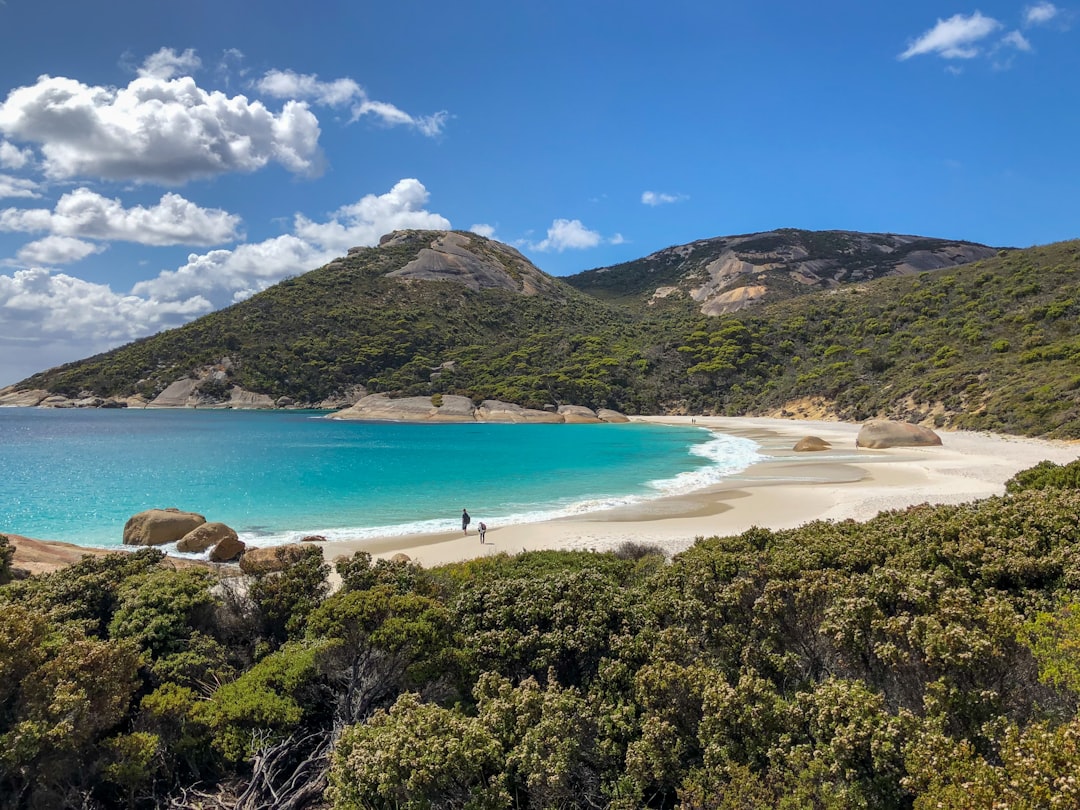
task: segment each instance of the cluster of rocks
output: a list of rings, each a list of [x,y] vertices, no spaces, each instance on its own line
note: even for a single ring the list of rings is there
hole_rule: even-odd
[[[224,523],[207,521],[203,515],[171,507],[159,509],[150,509],[132,516],[124,526],[123,542],[127,545],[155,546],[176,543],[176,551],[184,553],[206,553],[209,562],[222,563],[239,562],[242,572],[250,574],[282,570],[295,562],[305,543],[326,542],[323,535],[312,535],[301,538],[299,543],[281,546],[249,547],[239,539],[237,533]]]
[[[10,387],[0,390],[0,407],[83,408],[127,408],[132,401],[125,398],[103,398],[88,392],[81,392],[78,396],[72,397],[57,394],[41,389],[17,390]]]
[[[212,562],[229,562],[238,560],[247,549],[234,530],[221,522],[208,522],[203,515],[171,508],[151,509],[132,516],[125,525],[123,533],[123,543],[127,545],[155,546],[176,543],[176,551],[184,553],[201,553],[209,550],[208,559]]]
[[[897,447],[940,446],[942,442],[940,436],[930,429],[919,425],[889,420],[869,420],[862,425],[856,439],[856,448],[883,449]],[[798,441],[792,449],[797,452],[811,452],[828,450],[833,445],[817,436],[807,436]]]
[[[474,422],[497,423],[575,423],[626,422],[630,420],[623,414],[609,409],[593,410],[583,406],[569,405],[549,406],[543,409],[534,409],[496,400],[484,400],[478,407],[467,397],[452,395],[420,396],[393,398],[381,393],[365,396],[350,407],[334,413],[330,418],[345,420],[392,421],[407,422]]]

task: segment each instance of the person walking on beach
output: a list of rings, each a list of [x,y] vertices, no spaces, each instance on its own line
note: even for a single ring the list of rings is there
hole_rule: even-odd
[[[478,531],[481,544],[485,544],[485,535],[487,528],[485,523],[481,521],[478,525]]]
[[[463,533],[467,536],[467,530],[470,523],[471,519],[466,509],[463,509],[462,514],[462,525]]]

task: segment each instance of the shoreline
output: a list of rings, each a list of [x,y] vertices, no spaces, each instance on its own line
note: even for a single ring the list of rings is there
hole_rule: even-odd
[[[942,446],[878,450],[855,448],[861,424],[762,417],[638,416],[631,421],[703,428],[757,442],[762,460],[703,489],[572,516],[501,526],[485,518],[480,504],[469,505],[473,520],[468,536],[456,531],[319,542],[328,563],[362,550],[379,559],[401,554],[426,567],[491,555],[545,549],[611,551],[628,542],[655,546],[670,555],[684,551],[700,537],[737,535],[754,526],[775,530],[794,528],[816,520],[868,520],[880,512],[926,503],[962,503],[1002,494],[1006,480],[1045,459],[1063,464],[1080,458],[1080,444],[967,431],[938,431]],[[106,553],[104,549],[33,540],[54,547],[56,568],[83,555]],[[816,436],[832,444],[827,451],[795,452],[792,447],[805,436]],[[482,519],[488,524],[487,542],[481,545],[475,528]],[[17,546],[25,538],[10,534]],[[193,558],[169,556],[181,562]]]
[[[1080,444],[964,431],[939,431],[943,446],[873,450],[854,447],[861,424],[758,417],[631,416],[632,421],[700,427],[756,441],[765,459],[707,488],[600,511],[539,522],[499,526],[488,521],[487,542],[481,545],[475,527],[483,517],[481,509],[472,508],[473,523],[467,536],[457,531],[356,540],[333,540],[321,545],[328,562],[364,550],[377,558],[403,554],[426,568],[495,554],[547,549],[610,551],[627,542],[654,545],[669,554],[680,553],[701,537],[735,535],[755,526],[776,530],[793,528],[815,520],[867,520],[881,512],[925,503],[956,504],[1003,494],[1006,480],[1045,459],[1063,464],[1080,458]],[[832,444],[830,450],[795,453],[792,448],[798,440],[812,434]]]

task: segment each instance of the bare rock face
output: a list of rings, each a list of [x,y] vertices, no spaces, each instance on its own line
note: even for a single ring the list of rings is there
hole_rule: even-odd
[[[247,549],[240,559],[240,570],[247,574],[267,573],[284,570],[299,560],[308,553],[308,549],[314,547],[298,544]]]
[[[425,421],[473,421],[471,401],[466,398],[446,396],[442,398],[442,406],[436,406],[430,396],[405,397],[392,399],[383,393],[365,396],[351,407],[333,414],[334,419],[414,422]],[[442,407],[449,407],[447,414],[440,418],[435,418]],[[452,412],[455,418],[449,417]]]
[[[484,400],[477,409],[476,414],[477,421],[493,423],[510,423],[514,424],[527,423],[562,423],[562,419],[558,414],[538,409],[524,408],[518,405],[495,400]]]
[[[562,417],[564,422],[568,424],[579,423],[596,423],[600,421],[595,412],[591,409],[583,406],[567,405],[560,405],[558,409],[558,414]]]
[[[39,405],[43,400],[50,396],[50,392],[38,389],[17,391],[10,387],[0,390],[0,406],[4,407],[9,406],[31,407]]]
[[[933,430],[917,425],[887,420],[872,420],[863,424],[856,440],[856,447],[875,449],[895,447],[939,446],[943,443],[940,438]]]
[[[219,522],[207,522],[198,526],[183,536],[177,543],[177,552],[198,553],[215,546],[227,538],[237,540],[237,533],[227,525]]]
[[[605,409],[604,408],[596,410],[596,415],[600,421],[610,423],[625,423],[630,421],[628,417],[620,412],[610,409]]]
[[[147,510],[131,517],[124,526],[123,543],[127,545],[144,545],[155,546],[178,541],[197,527],[207,522],[205,517],[195,513],[181,511],[175,508]]]
[[[470,422],[475,421],[475,411],[472,401],[467,397],[455,395],[442,395],[430,416],[428,421],[439,422]],[[433,404],[430,399],[428,403]]]
[[[232,535],[223,537],[211,550],[209,554],[209,560],[212,562],[230,562],[241,558],[246,549],[246,545],[233,533]]]
[[[816,436],[806,436],[798,441],[793,449],[796,452],[814,452],[827,450],[831,448],[830,443]]]
[[[462,284],[474,290],[494,288],[532,295],[555,288],[555,282],[531,263],[526,257],[510,246],[468,232],[401,230],[382,236],[378,248],[412,245],[419,248],[415,258],[400,268],[387,273],[387,277],[409,280],[444,281]]]
[[[185,378],[171,383],[147,405],[147,407],[158,408],[175,408],[188,407],[189,401],[193,399],[195,388],[198,382],[190,378]]]

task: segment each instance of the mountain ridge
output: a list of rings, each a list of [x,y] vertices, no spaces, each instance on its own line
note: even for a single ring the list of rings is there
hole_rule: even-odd
[[[674,295],[689,297],[704,315],[728,314],[755,304],[892,275],[905,275],[964,264],[993,256],[999,249],[965,241],[886,233],[865,233],[842,230],[818,231],[784,228],[770,231],[704,239],[662,249],[637,260],[595,269],[566,277],[568,284],[597,297],[647,305]]]

